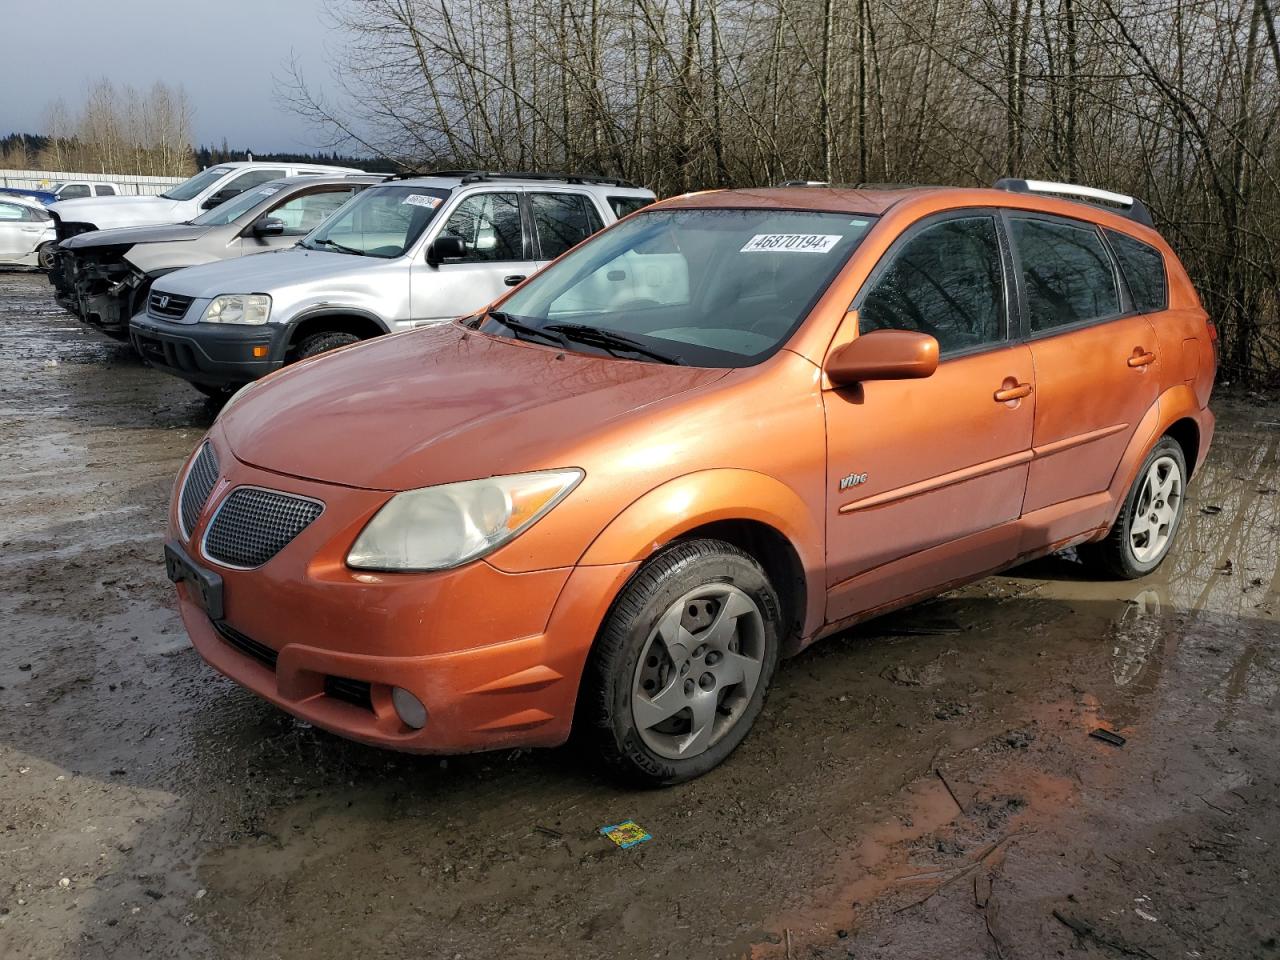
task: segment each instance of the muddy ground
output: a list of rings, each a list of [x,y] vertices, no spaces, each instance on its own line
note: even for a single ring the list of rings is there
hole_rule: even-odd
[[[1094,582],[1070,556],[1039,562],[825,642],[783,666],[761,720],[743,748],[719,771],[672,791],[628,792],[601,778],[572,750],[416,759],[353,745],[296,722],[211,672],[186,644],[160,560],[164,510],[174,473],[214,413],[188,386],[142,367],[125,348],[83,330],[56,310],[42,275],[0,273],[0,958],[60,957],[795,958],[1280,957],[1280,402],[1223,393],[1217,444],[1193,490],[1179,544],[1159,575],[1136,583]],[[596,831],[629,817],[649,829],[651,841],[617,850]],[[1089,737],[1101,725],[1126,736],[1123,747]]]

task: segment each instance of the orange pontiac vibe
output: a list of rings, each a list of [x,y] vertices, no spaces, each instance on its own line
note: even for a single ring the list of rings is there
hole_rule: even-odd
[[[177,479],[165,555],[191,641],[210,665],[296,717],[362,743],[427,754],[562,744],[575,724],[609,766],[635,782],[668,785],[706,772],[730,755],[758,717],[779,659],[857,621],[1073,544],[1082,558],[1117,577],[1141,577],[1162,563],[1178,530],[1188,482],[1205,457],[1215,422],[1207,407],[1216,369],[1217,336],[1184,270],[1138,200],[1085,187],[1006,179],[994,189],[851,189],[815,186],[705,192],[654,204],[589,239],[473,317],[371,341],[296,364],[244,389],[228,403]]]

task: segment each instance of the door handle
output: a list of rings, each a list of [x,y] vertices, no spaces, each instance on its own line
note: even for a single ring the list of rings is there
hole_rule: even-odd
[[[528,277],[525,275],[509,275],[504,278],[504,283],[506,286],[513,287],[524,281]]]
[[[1144,352],[1142,348],[1136,348],[1133,354],[1128,358],[1127,363],[1130,368],[1138,368],[1153,363],[1157,356],[1151,352]]]
[[[997,390],[994,394],[994,400],[997,402],[1007,402],[1017,400],[1029,396],[1033,389],[1030,383],[1016,383],[1016,384]]]

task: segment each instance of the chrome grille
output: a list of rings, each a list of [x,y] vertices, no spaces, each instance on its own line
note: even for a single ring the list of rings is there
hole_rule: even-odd
[[[322,513],[323,503],[310,499],[255,487],[239,487],[231,492],[219,506],[204,535],[203,551],[209,558],[232,567],[249,568],[260,566],[276,554]]]
[[[193,302],[193,298],[159,291],[152,291],[149,296],[148,303],[148,314],[161,319],[179,319],[183,317]]]
[[[188,539],[218,479],[219,464],[211,446],[206,441],[192,464],[186,476],[179,500],[180,516],[184,536]]]

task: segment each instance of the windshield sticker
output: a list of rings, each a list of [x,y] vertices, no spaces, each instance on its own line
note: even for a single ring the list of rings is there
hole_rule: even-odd
[[[402,205],[406,204],[433,209],[437,208],[443,201],[438,198],[426,195],[409,194],[402,201]]]
[[[802,253],[827,253],[843,238],[839,235],[789,234],[763,234],[754,236],[741,248],[740,252],[779,252]]]
[[[270,188],[265,188],[260,192],[263,197],[269,196],[277,192],[279,192],[280,188],[268,187]]]

